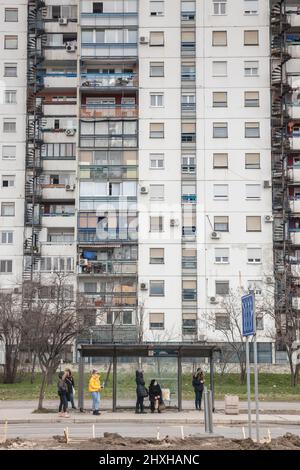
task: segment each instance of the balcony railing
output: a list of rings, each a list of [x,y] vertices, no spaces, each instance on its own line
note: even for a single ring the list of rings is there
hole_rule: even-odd
[[[196,202],[197,199],[196,194],[186,194],[182,195],[182,201],[185,202],[193,203]]]
[[[86,275],[131,275],[137,275],[137,263],[134,261],[131,262],[127,261],[88,261],[87,264],[79,266],[79,274]]]
[[[125,228],[123,229],[119,228],[113,229],[104,229],[100,230],[92,229],[88,229],[78,228],[78,239],[79,243],[98,243],[119,241],[136,242],[138,238],[138,234],[137,230],[130,230]]]
[[[81,73],[81,87],[94,88],[104,88],[108,87],[108,88],[112,87],[121,88],[125,87],[127,88],[134,87],[138,87],[138,81],[137,74],[131,74],[119,73],[109,74],[97,73],[93,74]]]
[[[137,42],[133,43],[82,43],[81,52],[82,50],[82,57],[136,57],[138,52]]]
[[[90,118],[113,117],[137,117],[138,113],[138,109],[136,105],[118,105],[112,104],[114,105],[104,104],[90,104],[86,105],[81,105],[81,117],[86,118]]]

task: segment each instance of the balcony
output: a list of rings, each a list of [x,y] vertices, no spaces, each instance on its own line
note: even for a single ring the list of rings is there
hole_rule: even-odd
[[[298,230],[292,231],[291,229],[290,237],[291,235],[291,241],[293,245],[300,245],[300,230]]]
[[[300,42],[297,44],[289,45],[287,49],[288,49],[288,53],[291,57],[296,59],[300,58]]]
[[[76,58],[77,43],[75,42],[74,41],[73,45],[68,46],[66,45],[61,45],[53,47],[49,46],[46,46],[44,50],[45,59],[46,63],[48,61],[55,62],[62,61],[66,62],[68,61],[72,61],[76,62],[77,56]]]
[[[138,109],[136,105],[118,105],[112,104],[114,105],[104,104],[90,104],[86,105],[82,105],[80,110],[82,118],[95,118],[110,117],[121,118],[119,117],[136,118],[138,115]]]
[[[293,103],[292,105],[288,107],[288,111],[289,115],[292,119],[300,119],[300,103]]]
[[[46,73],[44,76],[44,84],[45,88],[76,88],[77,84],[77,74],[75,73]]]
[[[44,108],[44,115],[47,116],[54,116],[56,117],[69,115],[76,116],[77,112],[77,108],[76,104],[71,104],[75,102],[61,102],[60,104],[54,103],[56,104],[45,104],[43,110]]]
[[[293,277],[296,278],[300,278],[300,265],[298,264],[292,264],[291,267],[291,272]]]
[[[41,242],[43,256],[61,256],[62,254],[65,256],[74,256],[76,252],[76,246],[75,242],[68,242],[70,243],[64,242],[57,243],[45,242]]]
[[[288,21],[291,27],[294,28],[300,28],[300,15],[295,13],[293,14],[288,15]]]
[[[299,310],[300,310],[300,297],[293,297],[292,300],[292,305],[294,309]]]
[[[94,306],[99,308],[107,306],[113,307],[132,306],[130,307],[137,305],[137,291],[119,292],[115,292],[107,293],[98,291],[96,292],[86,292],[82,289],[83,285],[79,291],[87,298],[87,303],[93,302]]]
[[[63,184],[59,185],[54,185],[48,184],[50,185],[42,185],[42,197],[43,199],[54,200],[70,200],[75,199],[75,186],[71,185],[72,184],[68,185]],[[66,189],[69,188],[71,189]]]
[[[197,194],[183,194],[182,197],[182,202],[185,203],[196,203],[197,198],[196,195]]]
[[[136,276],[137,272],[137,265],[136,261],[128,262],[130,261],[93,261],[85,260],[81,260],[78,269],[78,274],[85,276],[92,276],[96,275],[101,276]],[[80,264],[85,261],[85,264]]]
[[[98,135],[93,134],[89,135],[80,135],[80,146],[83,148],[95,148],[93,147],[114,149],[121,148],[137,148],[137,136],[133,134],[134,135],[106,135],[108,134],[102,135]]]
[[[138,238],[138,234],[137,230],[127,228],[105,229],[98,229],[88,228],[84,229],[79,227],[78,232],[78,244],[83,245],[92,243],[95,244],[99,244],[115,242],[136,242]]]
[[[294,213],[300,213],[300,198],[299,200],[295,199],[291,199],[289,204],[290,206],[291,211]]]
[[[80,23],[82,27],[96,27],[100,26],[105,27],[110,27],[117,26],[115,27],[134,26],[138,26],[138,12],[136,11],[134,12],[114,12],[96,13],[92,13],[82,12],[80,16]]]
[[[194,42],[182,42],[181,45],[181,55],[185,57],[191,57],[195,56],[196,47],[196,43]]]
[[[300,150],[300,135],[298,136],[292,135],[294,136],[290,138],[290,143],[291,149],[296,150]]]
[[[295,167],[288,170],[288,176],[290,181],[294,183],[300,183],[300,168]]]
[[[81,87],[84,88],[96,89],[101,88],[133,88],[138,86],[138,78],[136,73],[132,74],[125,74],[121,73],[107,74],[98,73],[94,74],[81,73]]]
[[[138,51],[137,43],[82,43],[81,52],[83,58],[101,58],[105,57],[114,58],[123,57],[127,59],[129,57],[137,57]]]
[[[76,223],[75,218],[75,214],[76,213],[72,214],[52,213],[42,214],[42,226],[44,227],[55,228],[57,227],[72,228],[74,227]]]

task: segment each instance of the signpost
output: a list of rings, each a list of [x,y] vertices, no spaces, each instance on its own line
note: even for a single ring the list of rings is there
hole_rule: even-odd
[[[248,411],[248,420],[249,438],[252,438],[252,430],[251,407],[250,375],[249,341],[249,337],[252,336],[254,337],[254,366],[255,388],[256,416],[256,438],[259,443],[259,413],[258,390],[258,382],[257,359],[256,323],[255,306],[255,301],[254,294],[249,294],[242,297],[242,326],[243,334],[246,338],[246,358],[247,380]]]

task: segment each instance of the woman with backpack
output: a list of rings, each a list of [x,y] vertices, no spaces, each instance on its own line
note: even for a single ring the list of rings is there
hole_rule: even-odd
[[[148,397],[148,392],[145,386],[145,383],[142,370],[136,370],[136,396],[137,394],[136,408],[135,413],[139,413],[146,414],[146,411],[144,411],[144,398]]]
[[[66,418],[70,417],[69,416],[68,411],[68,402],[67,398],[68,388],[66,381],[66,373],[65,373],[61,371],[58,376],[59,379],[57,384],[58,394],[60,398],[59,411],[59,416]]]
[[[193,375],[192,384],[195,394],[195,409],[197,410],[201,410],[201,405],[202,397],[204,386],[204,376],[203,372],[201,368],[198,368],[195,374]]]

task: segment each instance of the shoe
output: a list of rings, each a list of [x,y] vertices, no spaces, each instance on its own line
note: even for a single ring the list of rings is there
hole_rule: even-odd
[[[94,412],[93,410],[93,415],[98,415],[96,416],[100,415],[100,414],[99,410],[95,410]]]
[[[71,408],[76,410],[78,408],[74,406]]]
[[[63,412],[59,412],[58,416],[61,417],[65,416],[64,415],[64,413]]]
[[[64,419],[65,418],[69,418],[70,416],[67,412],[63,414]]]
[[[161,410],[158,410],[158,413],[161,413]]]
[[[137,410],[135,410],[135,414],[139,414],[140,412]]]
[[[154,410],[151,410],[151,413],[154,413]]]
[[[143,410],[142,412],[141,410],[141,414],[147,414],[147,412]]]

